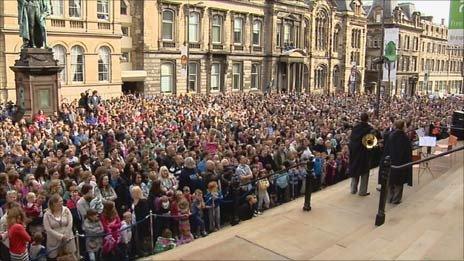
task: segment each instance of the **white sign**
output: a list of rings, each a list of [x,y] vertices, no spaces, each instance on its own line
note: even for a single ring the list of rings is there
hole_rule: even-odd
[[[424,147],[435,147],[437,142],[436,137],[432,136],[422,136],[424,137],[419,137],[419,146]]]
[[[187,69],[185,68],[181,68],[181,77],[187,77]]]
[[[182,45],[181,47],[180,45],[181,56],[188,56],[188,49],[186,45]]]
[[[392,41],[394,42],[398,50],[399,34],[399,28],[387,28],[385,29],[384,46],[384,50],[386,50],[387,44]],[[394,85],[396,81],[397,68],[396,67],[396,61],[391,63],[390,62],[390,80]],[[389,64],[386,61],[383,65],[383,81],[387,81],[389,80],[388,73],[388,68]]]

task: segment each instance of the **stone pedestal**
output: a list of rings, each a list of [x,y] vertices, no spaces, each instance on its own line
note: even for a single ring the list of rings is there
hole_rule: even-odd
[[[26,116],[30,116],[38,112],[38,110],[42,110],[45,114],[50,115],[57,111],[59,106],[60,88],[61,88],[59,74],[63,67],[58,65],[58,61],[54,59],[53,53],[52,49],[28,48],[21,49],[20,59],[15,61],[15,65],[10,67],[15,73],[16,95],[16,104],[24,110]]]

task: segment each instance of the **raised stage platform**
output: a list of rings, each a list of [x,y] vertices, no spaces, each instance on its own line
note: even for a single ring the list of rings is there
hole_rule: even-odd
[[[312,201],[312,212],[302,212],[303,197],[291,202],[267,211],[263,215],[233,227],[229,227],[198,240],[170,251],[146,258],[144,260],[312,260],[464,260],[464,220],[463,195],[464,155],[462,150],[453,155],[433,160],[430,165],[434,178],[430,173],[421,171],[420,184],[417,183],[418,168],[415,168],[414,187],[405,186],[403,201],[400,205],[387,204],[386,223],[378,228],[374,224],[380,193],[376,191],[377,177],[377,170],[372,170],[369,183],[370,196],[364,197],[349,194],[349,179],[314,194]]]

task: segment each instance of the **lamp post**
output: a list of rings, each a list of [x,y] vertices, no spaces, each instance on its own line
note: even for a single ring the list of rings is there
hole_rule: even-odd
[[[385,16],[385,1],[387,0],[383,0],[382,3],[382,12],[381,35],[380,52],[379,59],[380,57],[379,64],[380,64],[378,72],[377,91],[376,95],[375,114],[377,118],[379,118],[380,110],[380,99],[381,87],[383,75],[383,69],[382,71],[383,66],[384,58],[383,60],[384,52],[384,47],[385,27],[385,22],[384,24]]]

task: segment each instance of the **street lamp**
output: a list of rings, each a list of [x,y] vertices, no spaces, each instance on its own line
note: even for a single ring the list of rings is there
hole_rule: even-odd
[[[380,64],[378,72],[378,77],[377,88],[376,99],[375,114],[377,118],[379,118],[380,110],[380,96],[381,88],[383,73],[382,66],[385,61],[384,56],[384,52],[385,24],[384,19],[385,21],[385,5],[386,0],[382,0],[382,16],[381,33],[380,54],[377,63]]]

